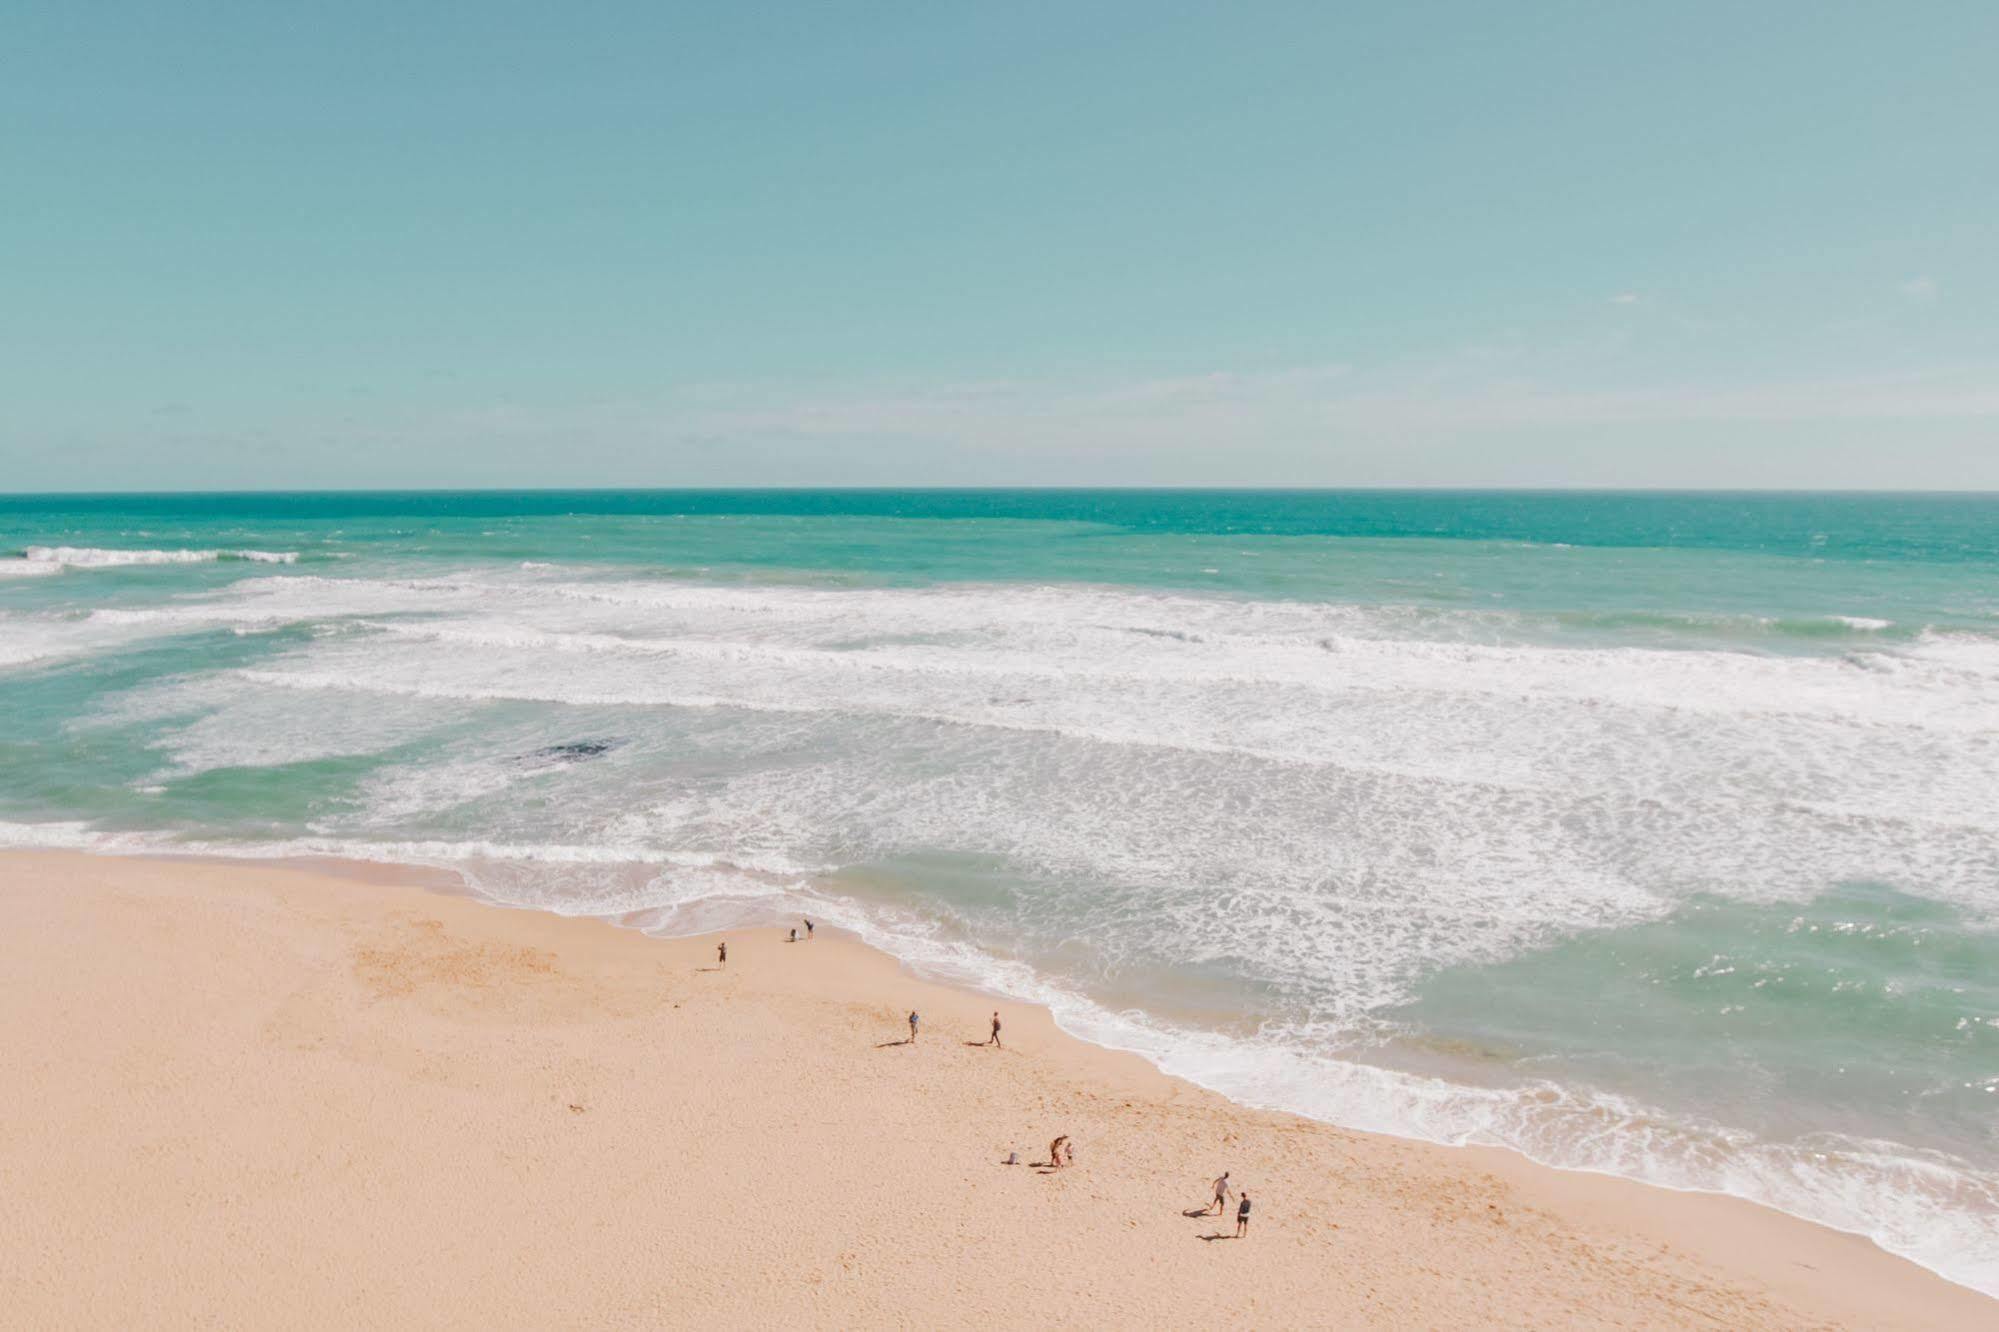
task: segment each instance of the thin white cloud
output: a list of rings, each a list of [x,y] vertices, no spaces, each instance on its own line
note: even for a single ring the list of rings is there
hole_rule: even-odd
[[[614,438],[634,445],[723,447],[782,441],[858,451],[892,445],[998,458],[1065,449],[1171,460],[1227,442],[1247,454],[1332,438],[1467,440],[1500,431],[1689,424],[1785,424],[1948,421],[1999,428],[1999,366],[1823,380],[1804,379],[1747,385],[1633,389],[1581,388],[1515,365],[1457,369],[1435,366],[1364,372],[1344,364],[1252,372],[1235,371],[1082,385],[1027,382],[885,386],[736,384],[723,391],[710,386],[658,400],[550,412],[502,406],[433,421],[422,432],[441,440],[583,441]]]
[[[1124,379],[701,383],[633,399],[559,406],[509,401],[437,416],[202,434],[204,449],[228,448],[237,470],[217,470],[208,485],[304,487],[353,483],[358,467],[373,485],[1049,485],[1812,485],[1999,489],[1999,363],[1898,374],[1638,387],[1607,386],[1595,363],[1524,349],[1512,357],[1459,356],[1381,368],[1335,364]],[[184,456],[151,433],[96,445],[99,457],[129,459],[119,475],[140,476],[151,458]]]
[[[1926,275],[1919,275],[1905,280],[1897,284],[1897,290],[1904,296],[1917,301],[1930,301],[1935,299],[1939,292],[1939,286],[1935,279]]]
[[[1610,298],[1610,303],[1620,305],[1633,305],[1641,302],[1639,293],[1626,291],[1618,293]]]

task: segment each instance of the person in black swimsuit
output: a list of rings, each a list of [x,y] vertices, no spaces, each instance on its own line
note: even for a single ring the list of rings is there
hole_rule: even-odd
[[[726,941],[718,943],[718,966],[726,967],[727,955],[727,950]]]
[[[1244,1237],[1249,1222],[1251,1204],[1249,1196],[1245,1192],[1241,1194],[1237,1213],[1236,1232],[1236,1238]]]

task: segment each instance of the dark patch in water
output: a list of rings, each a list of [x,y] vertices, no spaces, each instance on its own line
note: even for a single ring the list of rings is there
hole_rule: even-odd
[[[583,762],[601,757],[626,743],[622,738],[607,739],[588,739],[561,743],[543,747],[521,756],[517,761],[526,766],[536,767]]]

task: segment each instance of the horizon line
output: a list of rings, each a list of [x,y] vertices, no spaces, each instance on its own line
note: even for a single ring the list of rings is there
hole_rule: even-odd
[[[903,485],[855,484],[845,485],[633,485],[283,487],[20,491],[0,490],[0,500],[158,498],[181,496],[245,497],[307,495],[379,496],[383,495],[688,494],[895,494],[899,493],[964,494],[1027,493],[1062,494],[1440,494],[1659,495],[1999,497],[1999,488],[1948,489],[1929,487],[1892,488],[1870,487],[1533,485],[1058,485]]]

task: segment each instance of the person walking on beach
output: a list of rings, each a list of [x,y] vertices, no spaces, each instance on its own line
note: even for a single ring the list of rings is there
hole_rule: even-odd
[[[1003,1049],[1001,1041],[1001,1022],[998,1012],[994,1011],[991,1021],[991,1030],[988,1042],[985,1044]]]
[[[1227,1198],[1232,1191],[1229,1179],[1229,1174],[1225,1171],[1222,1175],[1213,1181],[1213,1199],[1209,1206],[1213,1208],[1215,1214],[1219,1215],[1224,1212]]]
[[[805,927],[808,943],[813,938],[814,930],[814,923],[808,918],[802,918]]]
[[[907,1019],[910,1032],[909,1043],[913,1044],[917,1038],[920,1020],[919,1015],[916,1011],[912,1010],[909,1014]]]
[[[1244,1236],[1249,1223],[1251,1204],[1248,1194],[1244,1191],[1241,1195],[1237,1211],[1236,1230],[1235,1237],[1240,1238]]]
[[[718,943],[718,966],[726,968],[727,959],[727,948],[726,941],[722,941]]]

